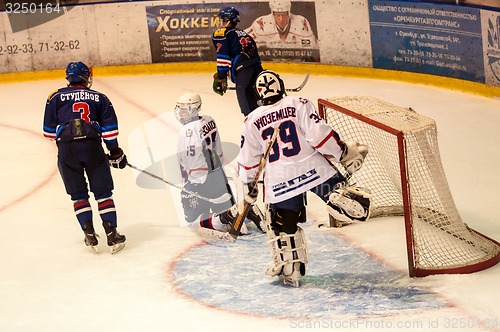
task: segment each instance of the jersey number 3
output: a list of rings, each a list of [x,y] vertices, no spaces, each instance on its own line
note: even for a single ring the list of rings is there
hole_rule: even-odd
[[[88,123],[90,122],[90,116],[89,118],[90,113],[90,109],[89,105],[85,102],[77,102],[73,104],[73,112],[77,112],[81,114],[80,115],[81,119]]]

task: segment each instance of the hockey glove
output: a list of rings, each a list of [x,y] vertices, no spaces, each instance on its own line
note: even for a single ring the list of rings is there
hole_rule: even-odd
[[[361,168],[365,158],[368,153],[368,146],[353,141],[349,141],[344,143],[344,150],[340,162],[345,168],[348,173],[352,174],[356,172]]]
[[[118,149],[111,150],[109,156],[108,154],[109,162],[110,166],[121,169],[125,168],[127,164],[127,160],[126,156],[121,148],[116,148]]]
[[[214,78],[213,85],[213,91],[218,94],[222,96],[224,95],[224,94],[227,90],[228,85],[227,82],[227,77],[221,79],[220,77],[219,79],[218,73],[215,73],[213,77]]]
[[[254,187],[253,183],[247,183],[248,191],[244,198],[245,202],[252,204],[256,202],[258,194],[258,188],[256,184]]]

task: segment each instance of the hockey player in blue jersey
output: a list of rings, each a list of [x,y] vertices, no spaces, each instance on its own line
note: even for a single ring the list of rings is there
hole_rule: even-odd
[[[251,36],[244,31],[236,28],[237,23],[240,22],[239,13],[234,7],[226,7],[219,12],[220,26],[213,34],[212,39],[216,51],[217,63],[217,71],[214,75],[213,89],[217,94],[224,95],[227,89],[227,82],[228,76],[236,86],[237,99],[242,113],[246,116],[251,112],[258,107],[257,98],[253,91],[256,76],[263,70],[256,43]]]
[[[117,140],[118,132],[117,116],[112,104],[106,95],[91,89],[92,81],[92,73],[88,66],[81,62],[70,62],[66,69],[67,87],[58,89],[49,95],[46,103],[43,126],[44,137],[56,142],[58,149],[57,164],[67,193],[72,199],[76,217],[85,235],[84,242],[97,252],[98,236],[94,230],[92,210],[89,200],[87,181],[98,205],[98,210],[107,238],[107,243],[111,248],[111,253],[116,253],[124,247],[126,238],[117,232],[117,216],[112,195],[114,187],[110,167],[123,168],[127,165],[127,159]],[[109,152],[109,156],[105,153],[102,144],[103,140]]]

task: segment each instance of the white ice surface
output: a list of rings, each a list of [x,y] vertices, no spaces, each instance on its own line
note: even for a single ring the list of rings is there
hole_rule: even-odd
[[[84,246],[82,234],[56,168],[56,149],[53,142],[43,139],[41,132],[45,99],[50,92],[66,84],[63,79],[0,85],[0,267],[0,331],[265,331],[312,330],[313,326],[325,330],[354,330],[403,330],[396,325],[405,323],[408,331],[483,331],[477,322],[481,321],[483,327],[496,321],[496,330],[500,329],[500,307],[497,302],[500,297],[500,265],[475,274],[433,276],[420,279],[403,278],[400,282],[430,290],[450,304],[441,309],[402,312],[398,315],[366,317],[364,324],[354,324],[351,317],[334,316],[331,321],[297,320],[268,317],[213,307],[188,296],[174,285],[173,265],[202,241],[187,228],[179,226],[175,190],[139,188],[131,169],[113,170],[115,185],[114,196],[119,218],[119,230],[127,236],[127,248],[112,257],[107,251],[101,230],[100,255],[95,255]],[[471,227],[500,241],[500,214],[497,209],[500,199],[500,101],[438,88],[397,82],[322,76],[312,76],[300,95],[312,99],[351,95],[370,95],[414,110],[437,120],[440,152],[450,187],[462,218]],[[211,76],[205,74],[95,77],[93,87],[109,96],[118,112],[121,146],[128,153],[130,133],[149,120],[172,110],[178,97],[185,91],[198,92],[203,100],[202,113],[210,114],[217,122],[224,142],[238,144],[243,117],[239,112],[233,91],[222,97],[213,93]],[[402,223],[398,220],[374,220],[364,224],[331,230],[401,274],[406,274],[407,265]],[[322,218],[326,212],[317,200],[311,199],[308,215],[311,219]],[[291,88],[301,83],[303,75],[281,74]],[[259,306],[277,306],[261,297],[247,299]],[[231,260],[224,257],[206,257],[218,261],[226,269],[231,269]],[[165,142],[166,149],[175,149],[176,141]],[[133,154],[129,153],[129,161],[140,163]],[[247,267],[252,269],[252,259],[249,255]],[[238,276],[246,271],[235,270]]]

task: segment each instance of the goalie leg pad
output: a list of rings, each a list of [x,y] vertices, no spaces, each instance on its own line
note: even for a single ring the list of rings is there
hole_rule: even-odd
[[[370,216],[371,201],[372,195],[370,189],[358,187],[349,186],[338,188],[331,193],[329,197],[329,201],[327,203],[327,208],[331,217],[342,222],[367,221]]]
[[[269,210],[266,214],[266,230],[268,242],[270,249],[271,259],[271,263],[266,271],[266,275],[271,276],[279,276],[283,282],[298,287],[301,278],[305,273],[305,265],[309,260],[308,252],[304,233],[303,229],[297,226],[295,234],[288,234],[284,232],[276,232],[271,225],[270,221],[271,217]]]

